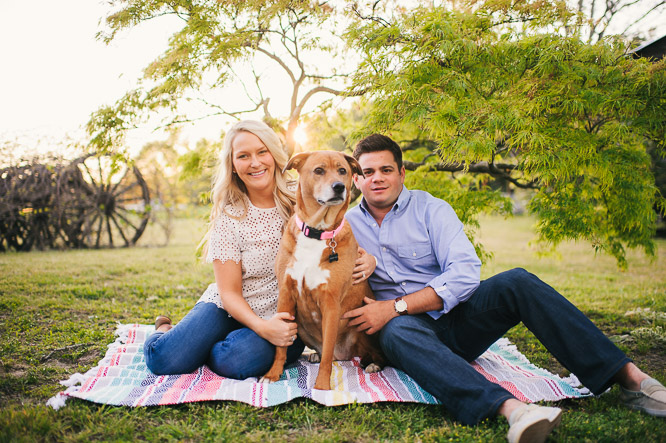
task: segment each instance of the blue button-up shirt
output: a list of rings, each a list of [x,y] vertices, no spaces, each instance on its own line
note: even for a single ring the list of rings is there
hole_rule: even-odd
[[[467,300],[479,285],[481,264],[471,243],[464,232],[462,224],[449,204],[423,191],[409,190],[405,186],[392,209],[385,216],[380,226],[368,210],[365,199],[357,206],[348,211],[346,217],[360,246],[378,259],[377,269],[368,280],[377,300],[389,300],[415,292],[430,285],[443,301],[443,310],[428,312],[435,319],[448,312],[458,304]]]

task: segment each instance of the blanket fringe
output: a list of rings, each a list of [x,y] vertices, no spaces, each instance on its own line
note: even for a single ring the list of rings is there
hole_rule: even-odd
[[[86,375],[79,373],[75,373],[67,380],[63,380],[58,383],[68,388],[64,391],[58,392],[55,396],[51,397],[46,403],[46,405],[51,407],[55,410],[57,410],[64,406],[65,406],[66,401],[69,397],[69,394],[78,390],[88,377]],[[92,369],[96,369],[96,367]]]
[[[85,375],[78,373],[74,373],[76,374],[71,375],[69,379],[67,380],[60,381],[60,385],[61,384],[68,387],[72,387],[77,385],[81,385],[87,378]]]
[[[126,341],[130,330],[138,325],[134,324],[122,324],[118,321],[116,324],[116,329],[114,333],[118,338],[116,341],[120,341],[119,340],[123,343]]]
[[[46,405],[52,407],[55,411],[64,406],[67,399],[70,398],[69,394],[77,391],[86,380],[93,374],[97,372],[100,366],[105,366],[108,356],[113,353],[107,352],[105,356],[100,360],[96,366],[88,370],[86,374],[76,373],[71,375],[69,379],[59,381],[60,384],[68,388],[64,391],[60,391],[54,396],[47,400]],[[122,324],[117,321],[114,333],[117,337],[116,340],[108,345],[109,351],[113,351],[126,342],[131,329],[137,326],[136,324]]]
[[[59,393],[49,399],[46,403],[46,405],[51,407],[56,411],[65,405],[66,400],[70,397],[61,392],[59,392]]]
[[[517,346],[510,342],[507,337],[503,337],[496,341],[497,345],[504,350],[510,353],[520,361],[523,363],[532,364],[517,348]]]

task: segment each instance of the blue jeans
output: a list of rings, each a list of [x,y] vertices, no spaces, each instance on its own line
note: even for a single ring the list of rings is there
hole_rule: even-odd
[[[630,360],[580,311],[555,290],[535,276],[522,269],[513,269],[484,280],[470,298],[436,320],[426,314],[400,316],[391,320],[380,332],[380,343],[391,364],[405,371],[425,389],[439,399],[448,411],[464,424],[473,424],[496,414],[501,403],[515,397],[500,386],[487,380],[468,363],[477,358],[493,343],[521,321],[552,354],[588,388],[595,394],[600,394],[613,384],[612,377]]]
[[[154,374],[163,375],[190,373],[205,364],[217,374],[228,378],[239,379],[262,376],[271,368],[275,353],[275,346],[235,320],[225,310],[218,308],[214,303],[202,302],[196,304],[192,310],[168,332],[156,332],[148,337],[144,345],[144,354],[147,366]],[[305,348],[299,337],[287,350],[287,364],[296,361]]]

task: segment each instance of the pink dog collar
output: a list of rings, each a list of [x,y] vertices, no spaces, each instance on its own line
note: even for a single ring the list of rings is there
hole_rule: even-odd
[[[297,225],[306,237],[315,239],[319,240],[326,239],[332,239],[340,232],[346,222],[344,218],[339,226],[335,230],[331,231],[323,231],[306,225],[298,216],[299,215],[294,214],[294,218]]]

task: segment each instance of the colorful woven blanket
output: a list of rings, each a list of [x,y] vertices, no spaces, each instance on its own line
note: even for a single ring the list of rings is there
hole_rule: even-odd
[[[388,366],[378,373],[366,374],[361,367],[359,359],[334,362],[331,391],[312,390],[318,370],[318,364],[310,364],[305,357],[287,368],[278,382],[265,384],[254,378],[235,380],[218,376],[205,366],[190,374],[159,376],[152,373],[146,367],[143,352],[144,339],[154,331],[153,325],[120,325],[116,332],[118,339],[110,345],[105,357],[93,368],[83,374],[75,374],[62,384],[69,387],[49,400],[47,404],[57,409],[65,404],[67,398],[74,397],[98,403],[121,406],[150,406],[214,400],[235,400],[259,407],[274,406],[302,396],[325,405],[333,406],[351,403],[391,402],[412,402],[435,404],[440,403],[402,371]],[[521,400],[531,402],[542,400],[552,401],[590,395],[573,375],[565,379],[532,365],[507,339],[501,339],[473,363],[473,367],[490,380],[501,385]]]

